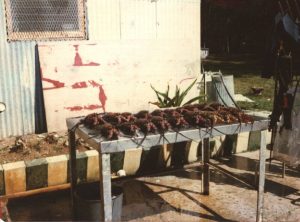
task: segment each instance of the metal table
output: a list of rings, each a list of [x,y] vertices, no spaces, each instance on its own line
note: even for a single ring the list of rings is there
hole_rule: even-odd
[[[79,121],[84,117],[72,118],[67,119],[67,124],[69,137],[70,157],[71,189],[72,203],[74,203],[74,196],[77,182],[76,167],[76,147],[75,134],[86,141],[91,146],[99,152],[100,186],[100,196],[102,205],[101,209],[104,221],[112,221],[111,179],[110,153],[122,152],[128,149],[132,149],[142,142],[141,146],[144,150],[148,150],[157,145],[193,140],[202,140],[202,159],[203,163],[202,186],[202,191],[204,195],[209,195],[209,163],[210,155],[209,138],[222,135],[230,135],[242,132],[261,131],[268,129],[269,119],[255,116],[253,124],[240,124],[220,125],[210,129],[205,128],[201,129],[193,129],[181,130],[180,133],[174,132],[167,132],[164,134],[165,140],[160,134],[148,135],[145,139],[143,135],[133,138],[120,137],[118,140],[110,141],[104,141],[96,131],[89,129],[82,125],[78,125]],[[266,142],[264,132],[262,132],[260,144],[259,161],[259,183],[257,197],[257,221],[262,221],[263,211],[263,198],[265,179],[265,156]]]

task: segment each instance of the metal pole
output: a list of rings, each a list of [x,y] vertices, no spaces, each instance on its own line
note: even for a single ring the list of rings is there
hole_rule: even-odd
[[[201,150],[203,151],[202,154],[203,170],[202,177],[202,191],[204,195],[209,195],[209,182],[210,178],[209,169],[210,149],[209,138],[205,138],[204,140],[203,138],[202,145],[203,149]]]
[[[110,154],[101,154],[100,152],[99,158],[99,162],[100,182],[100,197],[102,204],[100,209],[102,213],[103,219],[105,221],[112,221],[112,205],[111,184],[111,175],[110,158]]]
[[[69,147],[69,166],[71,174],[70,176],[71,188],[71,199],[72,211],[73,219],[75,219],[76,209],[76,205],[74,201],[75,192],[76,192],[77,179],[76,160],[76,145],[75,134],[74,130],[70,130],[68,131]]]
[[[265,159],[266,141],[266,131],[261,131],[260,149],[259,152],[259,181],[257,197],[257,211],[256,220],[257,222],[261,222],[263,219],[263,212],[264,194],[265,176]]]

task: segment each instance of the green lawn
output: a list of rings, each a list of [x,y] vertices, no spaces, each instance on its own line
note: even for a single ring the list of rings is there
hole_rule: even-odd
[[[273,104],[274,83],[274,79],[264,79],[260,77],[261,70],[260,59],[252,55],[237,55],[233,56],[211,56],[203,62],[204,68],[207,71],[217,71],[221,70],[224,75],[234,75],[234,79],[235,91],[236,94],[242,94],[246,96],[254,101],[254,103],[244,102],[238,102],[242,109],[261,110],[267,110],[271,111]],[[261,95],[254,95],[252,92],[251,87],[261,87],[264,89]]]

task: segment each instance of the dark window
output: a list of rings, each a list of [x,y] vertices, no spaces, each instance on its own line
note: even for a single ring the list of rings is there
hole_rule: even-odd
[[[85,17],[85,9],[84,0],[5,0],[7,21],[7,26],[8,40],[51,40],[84,39],[86,38]]]

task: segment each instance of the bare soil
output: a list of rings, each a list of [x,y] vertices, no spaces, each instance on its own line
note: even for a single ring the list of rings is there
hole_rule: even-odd
[[[39,158],[48,157],[69,153],[68,141],[67,132],[57,132],[59,133],[32,134],[19,137],[11,137],[0,140],[0,164],[8,163],[13,162],[24,160],[24,161],[31,160]],[[77,151],[82,152],[93,148],[90,147],[81,140],[77,139]]]

